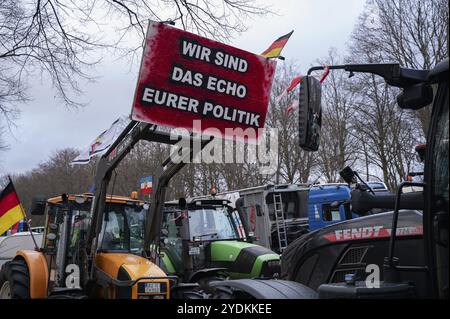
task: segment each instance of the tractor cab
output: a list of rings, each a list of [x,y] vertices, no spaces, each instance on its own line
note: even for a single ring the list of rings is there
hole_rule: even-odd
[[[432,104],[432,115],[426,145],[416,150],[424,164],[423,182],[402,182],[395,195],[375,196],[375,191],[370,187],[355,188],[351,194],[352,210],[362,216],[374,208],[390,209],[390,213],[368,216],[357,220],[344,222],[324,229],[320,232],[312,233],[292,244],[283,255],[283,276],[304,283],[315,277],[314,287],[318,287],[319,298],[399,298],[416,297],[425,298],[434,297],[449,298],[448,277],[449,270],[448,243],[449,216],[448,207],[449,190],[448,173],[448,159],[449,131],[448,76],[449,62],[447,58],[431,70],[413,70],[404,68],[397,64],[352,64],[326,67],[330,70],[345,70],[352,76],[356,73],[367,73],[381,76],[387,84],[402,90],[396,99],[400,109],[419,110]],[[306,150],[317,151],[320,139],[321,111],[321,83],[310,75],[312,71],[323,70],[324,66],[309,69],[308,76],[302,79],[300,96],[299,133],[300,146]],[[340,175],[349,184],[357,178],[368,187],[352,169],[346,167]],[[367,266],[364,277],[352,268],[360,265]],[[420,187],[422,191],[409,193],[404,190],[411,187]],[[326,275],[319,279],[319,275],[305,271],[308,268]],[[320,261],[318,254],[331,257]],[[339,279],[332,281],[336,273],[341,271]],[[368,250],[379,251],[378,258]],[[326,265],[338,265],[325,271]],[[375,225],[379,230],[368,232]],[[377,242],[368,239],[377,237]]]
[[[71,289],[75,292],[83,286],[85,295],[107,298],[133,298],[156,297],[167,298],[170,290],[169,281],[164,272],[146,259],[142,258],[145,224],[149,208],[147,203],[137,200],[135,196],[128,197],[112,195],[107,195],[104,208],[104,216],[101,229],[98,238],[98,247],[97,252],[93,260],[89,261],[85,256],[86,239],[92,219],[91,208],[94,194],[87,193],[78,195],[64,195],[44,200],[34,200],[32,207],[32,215],[46,214],[46,223],[41,251],[45,259],[49,276],[47,289],[50,297],[55,292]],[[87,278],[83,278],[82,267],[93,267],[101,280],[94,285],[88,284]],[[155,289],[151,294],[145,293],[145,286],[140,293],[139,286],[146,285],[145,277],[155,277],[159,289]],[[130,283],[129,286],[115,287],[114,280],[132,280],[136,278],[139,283]],[[127,269],[129,263],[138,264],[140,269]],[[74,276],[78,276],[80,280],[74,280]]]
[[[248,243],[249,236],[245,231],[238,212],[230,206],[229,200],[202,199],[192,201],[188,203],[165,203],[161,234],[161,242],[160,249],[167,272],[184,278],[185,281],[194,282],[198,281],[200,277],[248,277],[272,276],[268,269],[263,269],[264,261],[273,261],[279,265],[279,256],[267,249]],[[245,259],[246,255],[251,256],[250,260]]]

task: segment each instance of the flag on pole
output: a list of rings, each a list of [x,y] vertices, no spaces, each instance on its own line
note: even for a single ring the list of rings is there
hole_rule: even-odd
[[[279,103],[283,97],[287,96],[301,81],[302,77],[300,76],[294,78],[286,89],[276,98],[276,102]]]
[[[282,36],[272,43],[272,45],[267,49],[260,55],[266,58],[275,58],[279,57],[284,47],[287,43],[291,35],[293,34],[294,30],[289,33],[283,36]]]
[[[324,82],[330,73],[330,67],[327,65],[325,65],[324,68],[324,72],[321,77],[320,82],[321,84],[324,83]]]
[[[147,176],[149,177],[144,177],[140,179],[140,183],[141,187],[140,187],[142,196],[143,195],[150,195],[152,192],[152,176]]]
[[[289,94],[298,84],[300,84],[302,77],[300,76],[296,77],[291,81],[291,82],[287,89],[286,89]]]
[[[26,217],[25,213],[21,204],[18,196],[11,179],[8,184],[5,188],[0,194],[0,233],[1,235],[17,223]]]
[[[91,143],[87,149],[86,149],[71,162],[72,165],[77,164],[87,164],[90,162],[91,158],[104,153],[111,146],[118,134],[121,130],[119,129],[123,126],[123,122],[121,117],[112,123],[111,127],[103,132]]]
[[[299,107],[299,100],[297,99],[295,99],[291,105],[286,109],[286,114],[288,114],[292,112],[297,108]]]

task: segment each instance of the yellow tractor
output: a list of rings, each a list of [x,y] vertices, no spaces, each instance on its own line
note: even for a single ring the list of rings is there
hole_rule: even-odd
[[[139,122],[131,121],[105,153],[99,158],[95,175],[95,192],[79,195],[63,195],[51,199],[33,198],[31,215],[46,215],[46,224],[42,248],[35,251],[18,251],[14,259],[3,266],[0,272],[0,298],[119,298],[162,299],[184,296],[184,292],[196,287],[178,282],[178,277],[166,275],[160,267],[160,255],[152,249],[159,242],[165,191],[170,178],[185,166],[185,162],[178,163],[164,162],[169,165],[157,182],[158,188],[153,197],[151,210],[149,204],[137,200],[136,192],[130,197],[113,196],[106,193],[115,168],[139,140],[175,145],[182,137],[178,136],[174,139],[169,132],[159,130],[157,126]],[[187,155],[193,157],[211,140],[201,141],[199,149],[195,151],[191,150]]]
[[[100,233],[97,238],[97,248],[92,260],[92,271],[87,271],[87,262],[86,237],[92,221],[92,211],[93,194],[87,193],[79,195],[64,195],[46,200],[34,199],[31,214],[36,215],[46,214],[46,223],[42,246],[38,251],[23,250],[18,252],[13,260],[3,265],[0,274],[0,298],[101,298],[166,299],[170,297],[171,287],[177,279],[168,276],[156,265],[147,259],[140,256],[143,249],[145,222],[150,205],[136,199],[137,194],[133,193],[131,197],[114,196],[106,195],[104,215]]]

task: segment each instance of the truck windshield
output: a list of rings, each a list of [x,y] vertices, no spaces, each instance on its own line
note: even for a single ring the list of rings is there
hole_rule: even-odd
[[[226,207],[220,207],[216,208],[212,208],[189,210],[189,224],[190,236],[192,241],[199,240],[222,240],[239,239],[239,236],[232,220],[233,217],[230,210]]]
[[[115,251],[124,251],[134,253],[138,253],[142,251],[143,247],[145,220],[148,210],[141,206],[136,206],[124,204],[111,204],[109,208],[107,203],[107,211],[99,238],[101,244],[100,246],[102,250]]]

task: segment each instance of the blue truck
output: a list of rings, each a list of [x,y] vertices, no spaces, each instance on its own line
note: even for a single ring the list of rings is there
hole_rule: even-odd
[[[351,212],[351,206],[349,202],[351,190],[347,184],[326,184],[322,185],[316,185],[310,188],[308,199],[308,217],[309,231],[313,231],[338,222],[358,217],[357,216]]]
[[[361,217],[358,215],[353,213],[350,204],[350,196],[352,189],[346,184],[341,184],[331,184],[315,185],[310,188],[308,199],[308,217],[309,231],[313,231],[336,223],[351,219]],[[389,190],[383,182],[366,182],[376,194],[383,195],[390,194]],[[378,213],[382,211],[374,211],[371,213]]]

